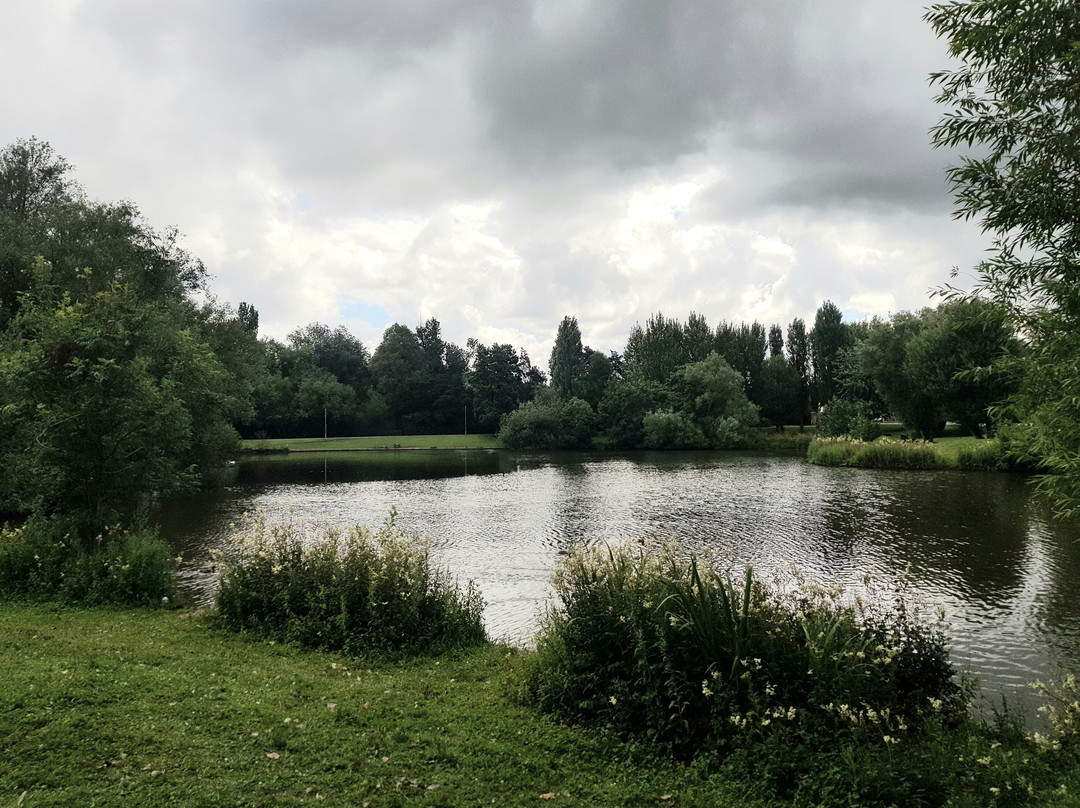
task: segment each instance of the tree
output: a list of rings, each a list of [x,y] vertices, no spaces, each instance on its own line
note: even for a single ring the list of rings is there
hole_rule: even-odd
[[[857,356],[863,372],[872,378],[879,393],[891,410],[923,438],[931,441],[944,427],[947,415],[942,393],[927,376],[927,368],[917,369],[912,362],[910,353],[928,322],[929,310],[919,314],[901,312],[893,316],[890,322],[879,321],[874,324],[865,340],[857,345]]]
[[[787,331],[787,347],[789,363],[794,371],[798,378],[798,421],[801,432],[804,428],[809,410],[810,378],[810,345],[804,322],[801,318],[796,318],[790,324]]]
[[[701,362],[686,364],[672,376],[669,386],[673,410],[687,414],[700,428],[708,443],[716,448],[733,448],[732,441],[743,443],[746,428],[757,424],[759,419],[757,407],[750,403],[744,391],[743,377],[715,352]]]
[[[411,433],[420,413],[425,407],[424,389],[429,358],[413,330],[396,322],[384,331],[383,338],[373,355],[370,364],[376,387],[385,400],[390,415],[399,431]]]
[[[817,390],[818,404],[826,405],[836,393],[837,385],[838,359],[841,353],[849,344],[848,334],[842,321],[842,314],[837,306],[830,301],[826,301],[817,309],[814,326],[810,334],[814,379]]]
[[[668,394],[660,384],[640,377],[632,377],[626,380],[609,385],[598,408],[602,427],[615,448],[624,450],[641,448],[644,442],[643,419],[647,413],[669,406]]]
[[[258,334],[259,320],[259,314],[256,308],[251,304],[242,301],[238,304],[237,313],[237,317],[247,330],[256,335]]]
[[[488,348],[474,339],[470,339],[467,344],[472,356],[472,367],[467,376],[467,383],[471,394],[473,423],[480,432],[496,433],[499,429],[502,416],[517,409],[519,405],[532,399],[537,389],[542,386],[544,381],[542,373],[532,365],[527,354],[523,349],[520,354],[509,344],[494,344]]]
[[[800,380],[797,373],[781,353],[772,356],[763,363],[760,385],[760,400],[761,416],[773,424],[777,431],[781,431],[784,425],[799,421],[800,399]]]
[[[582,381],[586,370],[584,349],[582,344],[581,333],[576,318],[567,315],[559,325],[549,363],[549,369],[552,388],[560,398],[567,400],[582,393]]]
[[[678,320],[665,317],[660,311],[648,318],[644,330],[638,323],[633,326],[629,335],[624,355],[627,373],[636,375],[643,379],[663,383],[680,367],[688,362],[688,354],[684,342],[682,325]]]
[[[0,151],[0,213],[24,220],[37,216],[48,208],[68,199],[73,186],[66,178],[72,167],[65,159],[55,154],[50,144],[32,137],[19,140]]]
[[[783,330],[779,324],[774,324],[770,327],[768,337],[769,357],[783,356]]]
[[[182,303],[148,305],[128,288],[118,284],[79,301],[46,285],[30,294],[0,342],[0,430],[8,434],[0,460],[6,469],[18,469],[18,488],[4,488],[17,499],[5,505],[47,516],[62,515],[71,518],[81,538],[87,541],[108,524],[129,519],[143,494],[185,490],[198,483],[198,471],[237,449],[237,437],[229,423],[241,415],[247,402],[230,375],[205,343],[201,342]]]
[[[524,403],[517,409],[502,417],[498,437],[503,446],[510,449],[547,450],[562,449],[590,449],[597,424],[597,415],[588,403],[579,398],[561,399],[550,390],[546,390],[543,395]]]
[[[254,336],[241,337],[232,314],[211,303],[195,305],[192,294],[206,291],[204,265],[180,247],[176,229],[155,230],[144,221],[133,204],[89,202],[77,185],[66,178],[71,167],[46,144],[31,138],[0,150],[0,478],[0,510],[21,510],[45,517],[61,517],[84,540],[106,525],[131,521],[136,507],[147,495],[187,489],[239,447],[233,424],[250,416],[250,380],[231,371],[249,358]]]
[[[888,323],[878,320],[871,322],[865,339],[857,343],[849,354],[855,367],[849,377],[849,390],[855,390],[863,385],[851,383],[851,378],[869,378],[889,409],[929,441],[939,434],[947,420],[957,421],[969,434],[982,436],[982,424],[990,424],[989,407],[1008,392],[1001,375],[989,372],[995,360],[1007,352],[1019,350],[1001,308],[982,300],[946,302],[936,309],[925,309],[917,314],[899,312]],[[864,415],[875,415],[873,398],[848,395],[848,403],[858,403]]]
[[[1005,411],[1020,422],[1010,446],[1015,455],[1050,472],[1040,483],[1062,512],[1075,513],[1080,507],[1080,289],[1078,274],[1080,256],[1080,151],[1077,147],[1080,113],[1080,14],[1070,0],[971,0],[931,6],[925,16],[938,35],[946,38],[958,66],[930,77],[940,90],[937,100],[948,109],[931,133],[935,147],[974,149],[976,156],[966,156],[947,173],[955,193],[957,218],[976,218],[992,239],[991,257],[977,267],[978,283],[971,292],[1003,303],[1030,345],[1024,356],[998,366],[1023,380]]]
[[[580,398],[586,401],[596,410],[614,374],[614,368],[611,359],[599,351],[594,350],[586,346],[585,355],[584,373],[579,388]]]
[[[715,336],[705,317],[692,311],[683,330],[683,338],[686,354],[686,361],[693,362],[704,360],[715,350]]]

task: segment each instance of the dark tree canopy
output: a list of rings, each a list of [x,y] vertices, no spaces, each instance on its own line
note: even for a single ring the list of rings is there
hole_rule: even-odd
[[[20,220],[26,220],[42,214],[47,209],[70,198],[70,193],[76,189],[67,177],[72,168],[65,159],[55,154],[50,144],[33,138],[19,140],[0,151],[0,214]]]
[[[817,309],[814,326],[810,334],[814,378],[817,390],[818,403],[826,405],[836,393],[839,356],[850,342],[839,308],[831,301],[826,301]]]
[[[581,332],[575,317],[566,316],[559,325],[549,363],[549,369],[551,384],[557,395],[565,400],[581,394],[585,375],[587,370],[585,353],[582,343]]]

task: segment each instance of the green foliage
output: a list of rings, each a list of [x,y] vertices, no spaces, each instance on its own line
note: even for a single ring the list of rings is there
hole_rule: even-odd
[[[766,350],[766,333],[763,325],[755,321],[751,324],[743,323],[738,324],[721,322],[716,329],[715,350],[739,375],[743,381],[743,387],[749,400],[756,404],[761,403],[759,386]]]
[[[11,598],[76,602],[87,604],[155,605],[173,594],[175,563],[166,544],[150,529],[126,531],[116,527],[109,528],[88,542],[80,540],[69,528],[70,523],[64,520],[35,518],[21,528],[0,528],[0,598]]]
[[[984,471],[994,471],[1006,468],[1006,461],[1002,454],[1000,442],[988,440],[973,447],[966,447],[959,450],[957,457],[957,463],[962,470]]]
[[[982,436],[984,424],[991,426],[990,406],[1010,393],[1006,374],[994,369],[994,363],[1005,354],[1019,349],[1002,307],[978,300],[946,302],[935,309],[925,309],[917,313],[899,312],[888,322],[874,321],[850,354],[849,383],[852,377],[868,378],[889,408],[928,441],[940,435],[947,419],[957,421],[968,434]]]
[[[472,401],[472,425],[470,431],[474,429],[494,433],[499,430],[501,418],[532,398],[543,382],[543,375],[532,364],[525,350],[519,352],[510,344],[497,344],[487,347],[475,340],[469,339],[468,346],[473,355],[472,369],[467,375]]]
[[[549,361],[549,370],[552,387],[557,395],[564,400],[581,395],[587,370],[585,350],[582,344],[581,333],[576,318],[567,315],[559,325]]]
[[[642,420],[643,446],[648,449],[697,449],[706,448],[709,444],[702,429],[685,413],[660,410],[646,414]]]
[[[0,427],[12,436],[0,453],[20,473],[15,504],[40,513],[80,514],[83,539],[132,512],[141,496],[151,491],[165,493],[190,487],[198,481],[196,471],[238,449],[238,436],[229,426],[229,418],[243,411],[244,401],[236,392],[233,379],[209,349],[187,326],[187,311],[181,306],[148,305],[126,287],[117,285],[78,299],[44,288],[40,294],[24,297],[21,309],[0,342],[0,395],[6,404],[0,412]]]
[[[573,720],[595,721],[627,736],[646,738],[683,757],[749,749],[759,753],[771,743],[824,751],[840,743],[883,749],[911,743],[924,728],[962,721],[967,705],[967,691],[955,682],[942,633],[911,618],[897,592],[870,592],[865,598],[845,599],[842,591],[800,582],[786,591],[770,589],[747,572],[738,583],[669,547],[654,553],[612,548],[574,551],[558,569],[553,581],[560,605],[550,608],[537,639],[537,653],[525,675],[525,691],[541,708]],[[802,760],[800,775],[813,766],[811,758]],[[888,611],[878,605],[885,601],[902,604]]]
[[[221,587],[217,601],[220,622],[226,627],[308,647],[338,650],[365,656],[392,651],[423,652],[475,645],[486,641],[482,621],[482,599],[471,583],[462,591],[445,570],[433,566],[429,539],[406,535],[393,526],[393,516],[377,531],[361,525],[344,532],[329,528],[309,537],[297,525],[269,523],[257,518],[248,521],[237,541],[221,556]]]
[[[609,384],[599,407],[599,414],[604,430],[616,449],[639,449],[644,445],[644,418],[648,413],[668,407],[668,394],[660,384],[633,377],[624,381]]]
[[[776,353],[763,363],[758,390],[758,400],[761,410],[761,416],[779,429],[785,425],[799,423],[801,417],[801,383],[798,373],[781,353]]]
[[[567,726],[507,702],[501,682],[525,657],[515,649],[488,645],[444,655],[357,660],[336,654],[254,641],[211,628],[206,618],[169,612],[125,609],[58,609],[52,605],[8,604],[0,612],[0,726],[4,733],[4,764],[0,769],[0,790],[5,808],[14,808],[25,791],[24,806],[244,806],[314,805],[323,808],[492,805],[508,808],[578,805],[603,808],[668,804],[660,797],[674,795],[676,805],[764,808],[773,801],[745,797],[746,785],[615,743],[583,728]]]
[[[807,451],[807,459],[812,463],[824,466],[847,466],[863,468],[906,469],[939,469],[944,465],[933,445],[925,441],[900,441],[887,437],[880,437],[872,442],[868,442],[844,436],[815,438],[810,444]]]
[[[811,371],[810,342],[804,321],[800,318],[796,318],[790,324],[787,331],[787,343],[788,359],[798,378],[798,418],[797,423],[802,427],[807,423],[809,414],[810,380]]]
[[[550,393],[548,395],[523,404],[516,410],[503,416],[497,440],[506,448],[520,450],[586,449],[592,447],[592,439],[598,424],[598,417],[586,401],[576,398],[563,401]]]
[[[827,405],[836,393],[838,384],[839,358],[844,349],[850,345],[851,338],[842,320],[842,314],[837,306],[831,301],[824,301],[816,312],[814,325],[809,336],[812,349],[812,363],[819,404]]]
[[[947,108],[932,134],[935,146],[973,150],[947,173],[955,193],[957,218],[975,218],[992,238],[989,258],[977,266],[978,282],[970,294],[995,300],[1008,308],[1012,320],[1031,345],[1025,356],[1005,362],[1005,369],[1022,381],[1004,413],[1025,425],[1014,434],[1013,457],[1049,472],[1041,484],[1063,514],[1080,509],[1080,364],[1080,292],[1076,280],[1080,249],[1080,150],[1076,149],[1077,73],[1080,68],[1080,18],[1073,3],[1062,0],[973,0],[931,6],[924,17],[947,42],[955,67],[931,77],[940,90],[936,100]]]
[[[87,550],[105,526],[129,520],[143,496],[187,489],[238,449],[238,437],[231,424],[250,416],[251,381],[240,370],[249,360],[252,337],[229,332],[229,317],[211,305],[195,306],[190,295],[204,289],[206,273],[202,264],[179,247],[176,230],[154,231],[131,203],[92,203],[66,175],[70,167],[44,143],[20,140],[0,153],[0,443],[0,510],[70,518]],[[229,359],[220,360],[210,342]]]
[[[624,354],[628,375],[647,382],[664,383],[677,370],[690,360],[682,325],[677,319],[665,317],[660,311],[648,318],[645,329],[636,323],[629,334]]]
[[[808,447],[815,437],[815,433],[811,431],[787,431],[779,432],[759,429],[751,432],[748,447],[757,450],[765,451],[773,454],[806,457]]]
[[[881,432],[880,427],[869,419],[866,405],[862,402],[854,402],[841,397],[834,397],[818,416],[817,434],[823,437],[832,437],[847,436],[857,440],[869,442],[880,436]]]

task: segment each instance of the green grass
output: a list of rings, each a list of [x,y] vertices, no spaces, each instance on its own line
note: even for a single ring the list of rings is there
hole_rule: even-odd
[[[489,449],[498,447],[495,436],[488,434],[468,435],[425,435],[330,438],[300,438],[249,440],[243,441],[243,449],[248,450],[328,451],[345,450],[413,449]]]
[[[972,436],[954,437],[948,437],[935,438],[934,446],[939,458],[943,464],[950,468],[960,468],[960,452],[976,450],[986,446],[990,443],[996,443],[996,440],[980,439]]]
[[[663,804],[667,794],[675,805],[762,805],[730,782],[675,763],[655,759],[581,730],[561,725],[509,702],[500,685],[505,669],[518,663],[517,652],[493,645],[449,656],[392,663],[360,663],[339,655],[256,642],[215,629],[208,619],[150,610],[74,609],[6,603],[0,608],[0,805],[14,805],[25,791],[24,806],[123,805],[257,806],[532,805],[638,806]]]
[[[544,805],[587,806],[704,805],[753,807],[820,804],[823,791],[787,802],[770,795],[758,769],[779,764],[791,753],[781,746],[719,765],[681,764],[616,741],[597,728],[566,726],[513,702],[507,684],[525,661],[524,653],[492,645],[448,655],[379,663],[262,642],[216,629],[211,619],[162,610],[86,609],[6,602],[0,610],[0,806],[267,806]],[[856,783],[860,792],[833,792],[829,805],[868,805],[879,775],[899,761],[910,771],[934,770],[947,790],[908,804],[974,806],[1078,806],[1080,774],[1070,756],[1055,764],[1055,752],[1038,753],[1024,739],[974,729],[893,751],[843,747],[820,758],[821,782]]]
[[[966,468],[992,470],[998,467],[996,458],[1001,448],[995,439],[981,439],[969,436],[950,436],[937,438],[934,442],[912,441],[901,442],[890,435],[876,441],[866,443],[847,438],[823,439],[810,447],[807,454],[810,461],[819,465],[870,468],[962,469]]]

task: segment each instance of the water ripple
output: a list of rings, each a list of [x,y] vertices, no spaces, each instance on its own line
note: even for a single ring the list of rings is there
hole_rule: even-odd
[[[631,456],[561,455],[491,455],[438,460],[451,470],[434,474],[418,472],[414,454],[400,479],[384,479],[369,469],[353,469],[342,457],[307,468],[292,462],[259,467],[227,490],[163,513],[163,533],[190,559],[181,571],[181,582],[209,600],[217,577],[206,565],[210,549],[229,540],[230,527],[245,510],[262,510],[271,518],[347,526],[358,523],[381,524],[396,506],[400,528],[434,536],[440,558],[460,579],[474,579],[485,596],[488,634],[524,643],[531,636],[547,600],[546,585],[561,553],[577,543],[674,538],[686,548],[721,559],[737,568],[750,564],[764,577],[779,575],[793,566],[810,578],[854,584],[867,569],[889,580],[906,573],[911,594],[927,604],[941,604],[948,612],[955,659],[992,689],[1005,690],[1080,661],[1080,599],[1075,598],[1075,582],[1080,574],[1080,537],[1074,529],[1053,522],[1030,499],[1023,482],[1009,475],[822,469],[797,460],[707,453],[643,453]]]

